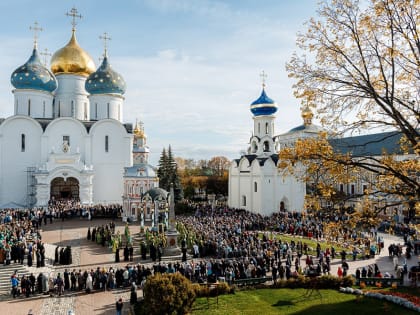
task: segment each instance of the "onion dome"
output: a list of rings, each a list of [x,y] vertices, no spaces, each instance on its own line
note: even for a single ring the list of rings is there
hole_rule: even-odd
[[[95,65],[93,60],[87,52],[81,48],[77,42],[75,34],[75,30],[73,30],[71,38],[67,45],[55,52],[51,60],[51,69],[54,74],[73,74],[85,76],[88,76],[95,71]]]
[[[111,65],[108,61],[106,54],[99,68],[87,78],[85,85],[86,91],[91,94],[124,94],[126,89],[126,85],[125,81],[121,75],[112,69]]]
[[[138,123],[136,120],[136,125],[133,131],[135,137],[138,138],[146,139],[146,133],[145,135],[144,130],[143,124],[142,122]]]
[[[11,78],[11,84],[17,89],[31,89],[52,92],[57,88],[57,81],[55,77],[51,71],[44,66],[41,62],[36,48],[34,48],[31,56],[27,62],[23,65],[18,68],[12,73]]]
[[[277,112],[277,105],[272,99],[267,96],[264,87],[259,98],[253,102],[250,106],[250,109],[253,115],[256,116],[271,115]]]

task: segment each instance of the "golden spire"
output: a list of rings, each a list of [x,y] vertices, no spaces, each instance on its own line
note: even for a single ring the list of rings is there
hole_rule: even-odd
[[[109,37],[107,32],[104,32],[103,35],[99,36],[99,39],[103,40],[104,44],[104,55],[103,53],[104,58],[107,57],[107,41],[111,40],[111,37]],[[137,125],[137,122],[136,123]]]
[[[33,26],[31,26],[28,28],[34,32],[34,49],[37,49],[38,33],[39,32],[43,31],[43,30],[39,25],[37,21],[35,21]]]

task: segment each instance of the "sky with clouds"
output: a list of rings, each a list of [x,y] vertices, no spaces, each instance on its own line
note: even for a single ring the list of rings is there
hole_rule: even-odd
[[[156,165],[163,148],[171,145],[174,155],[181,158],[204,159],[222,155],[230,159],[237,158],[247,147],[253,124],[249,106],[261,93],[261,70],[267,73],[267,94],[279,104],[276,121],[276,133],[280,134],[302,123],[299,101],[293,98],[292,83],[285,70],[285,64],[296,49],[295,44],[296,33],[304,30],[304,22],[316,15],[316,0],[128,0],[122,1],[94,0],[16,0],[0,2],[0,42],[2,47],[0,57],[0,117],[7,117],[13,114],[13,98],[10,74],[30,57],[33,43],[33,34],[28,28],[36,20],[43,29],[39,36],[39,51],[47,49],[52,53],[65,45],[71,36],[71,19],[65,15],[74,5],[83,17],[77,24],[77,36],[79,44],[92,56],[98,67],[103,50],[103,44],[98,37],[106,31],[112,38],[108,45],[108,55],[113,68],[125,78],[127,85],[124,107],[124,122],[133,123],[138,119],[143,121],[151,153],[150,162]]]

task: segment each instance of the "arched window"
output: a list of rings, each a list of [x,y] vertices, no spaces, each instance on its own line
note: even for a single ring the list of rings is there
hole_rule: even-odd
[[[109,137],[107,134],[105,137],[105,151],[106,153],[109,152]]]
[[[110,116],[110,103],[107,103],[107,118],[111,117]]]
[[[270,150],[269,143],[270,142],[266,141],[264,143],[264,152],[269,152]]]
[[[98,117],[98,105],[99,104],[95,103],[95,117],[96,121]]]
[[[26,141],[25,141],[26,139],[25,134],[21,134],[21,152],[25,152],[26,146]]]
[[[28,99],[28,106],[27,113],[29,117],[31,113],[31,101],[32,100]]]
[[[74,101],[71,101],[71,116],[74,117],[75,117],[75,110]]]
[[[87,120],[87,115],[88,117],[87,110],[87,104],[85,101],[84,106],[84,120]]]
[[[267,123],[269,122],[265,123],[265,133],[268,134],[269,132],[269,123]]]
[[[258,188],[257,183],[257,182],[254,182],[254,192],[257,192],[257,186]]]
[[[258,123],[258,135],[260,132],[260,123]]]
[[[57,117],[61,117],[61,103],[59,100],[58,107],[58,113]]]
[[[252,145],[252,153],[256,153],[258,149],[257,143],[254,141]]]
[[[246,197],[244,194],[242,197],[242,206],[246,206]]]

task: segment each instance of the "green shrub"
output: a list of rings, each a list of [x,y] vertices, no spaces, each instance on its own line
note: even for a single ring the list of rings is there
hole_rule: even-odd
[[[216,285],[218,286],[194,284],[192,285],[196,296],[197,298],[202,297],[214,297],[219,295],[230,294],[234,293],[234,288],[230,286],[229,285],[228,283],[224,282],[220,282]]]
[[[146,284],[144,290],[144,300],[143,309],[146,314],[155,315],[180,315],[189,313],[195,300],[195,290],[190,281],[179,273],[169,274],[162,274],[158,273],[153,276],[147,278]]]

